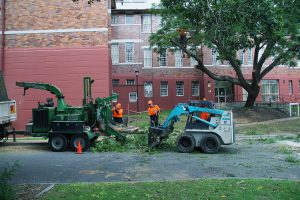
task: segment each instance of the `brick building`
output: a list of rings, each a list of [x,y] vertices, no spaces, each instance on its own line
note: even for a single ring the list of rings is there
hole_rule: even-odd
[[[82,105],[83,91],[82,80],[84,76],[91,76],[95,81],[93,85],[93,93],[94,97],[101,97],[108,96],[111,92],[111,68],[108,41],[110,36],[109,31],[110,9],[111,9],[110,0],[95,2],[92,6],[88,5],[86,1],[80,1],[75,3],[70,0],[53,0],[49,1],[39,0],[23,0],[9,1],[1,0],[1,27],[2,33],[1,37],[2,41],[1,50],[1,62],[0,71],[3,73],[9,97],[17,100],[17,109],[18,119],[14,126],[18,129],[24,129],[24,125],[31,119],[31,109],[37,106],[38,101],[44,102],[47,97],[51,96],[50,92],[32,89],[27,91],[26,96],[23,96],[23,88],[19,88],[15,85],[15,81],[45,82],[49,82],[59,87],[65,95],[67,103],[71,105]]]
[[[167,49],[165,53],[159,54],[155,53],[149,46],[148,37],[159,28],[160,18],[149,13],[149,9],[154,0],[137,0],[127,1],[117,1],[116,8],[112,10],[111,28],[112,32],[111,45],[112,69],[112,77],[113,91],[120,94],[120,102],[124,104],[124,107],[134,111],[142,111],[146,109],[148,100],[151,99],[164,109],[171,109],[176,103],[206,98],[218,102],[228,102],[245,101],[247,96],[246,92],[240,86],[235,86],[228,82],[215,81],[195,69],[194,70],[195,61],[187,56],[184,57],[180,51],[173,49]],[[265,77],[261,84],[261,92],[256,100],[259,102],[279,101],[288,102],[300,102],[300,68],[291,68],[284,66],[278,66]],[[204,47],[200,50],[205,65],[210,69],[218,74],[235,76],[235,73],[228,64],[219,62],[216,57],[214,50]],[[246,77],[251,78],[252,65],[253,59],[253,50],[248,50],[244,52],[238,52],[237,55],[242,62],[242,70]],[[298,67],[300,67],[300,63],[298,60]]]

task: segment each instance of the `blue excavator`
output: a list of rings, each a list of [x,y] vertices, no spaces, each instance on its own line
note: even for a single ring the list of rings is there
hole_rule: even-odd
[[[157,127],[149,127],[148,140],[148,146],[152,148],[161,144],[173,132],[174,128],[174,123],[179,121],[181,115],[187,115],[187,119],[185,127],[183,133],[179,135],[176,142],[176,146],[179,152],[187,153],[193,151],[195,147],[199,147],[206,153],[217,153],[219,150],[221,145],[227,145],[235,143],[235,132],[234,127],[233,116],[232,111],[228,111],[205,107],[192,106],[188,104],[178,104],[171,112],[163,124]],[[200,117],[202,112],[208,113],[209,117],[210,118],[204,119]]]

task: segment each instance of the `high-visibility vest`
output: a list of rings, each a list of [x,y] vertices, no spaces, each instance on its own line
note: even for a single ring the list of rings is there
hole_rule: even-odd
[[[148,110],[149,117],[150,116],[156,115],[160,110],[160,107],[156,105],[152,106],[154,107],[149,107]]]
[[[118,110],[117,109],[113,109],[113,117],[118,118],[122,118],[123,114],[123,109],[122,108]]]
[[[199,116],[200,118],[204,120],[208,120],[210,115],[209,113],[205,112],[201,112]]]

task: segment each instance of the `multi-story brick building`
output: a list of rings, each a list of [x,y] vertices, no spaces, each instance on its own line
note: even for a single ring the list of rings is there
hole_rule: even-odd
[[[112,22],[111,26],[112,32],[111,45],[112,67],[112,75],[113,91],[120,94],[120,102],[131,110],[136,110],[141,111],[146,109],[148,100],[151,99],[157,104],[166,109],[172,108],[176,103],[205,98],[211,100],[218,102],[246,101],[247,93],[240,87],[227,82],[215,81],[194,68],[195,61],[187,56],[184,57],[180,51],[173,49],[167,49],[166,53],[158,54],[154,52],[149,45],[148,39],[151,33],[156,31],[159,27],[160,21],[160,17],[149,13],[149,9],[154,1],[148,0],[126,0],[121,1],[117,1],[116,8],[112,10]],[[279,66],[267,75],[261,83],[261,92],[256,101],[277,101],[300,102],[300,68],[291,68],[284,66]],[[218,74],[235,76],[235,73],[228,64],[219,62],[214,51],[205,47],[200,50],[204,64],[210,69]],[[248,50],[244,52],[238,52],[237,55],[241,60],[244,75],[250,79],[251,75],[253,58],[253,50]],[[300,63],[298,60],[298,67],[300,67]]]
[[[51,96],[50,92],[38,90],[28,90],[26,96],[23,96],[23,89],[15,86],[15,81],[46,82],[51,83],[59,87],[63,92],[66,98],[67,103],[71,105],[81,105],[83,96],[83,88],[82,80],[84,76],[91,76],[95,81],[93,85],[93,95],[101,97],[108,96],[111,92],[111,76],[110,51],[108,45],[109,36],[110,5],[110,0],[96,2],[91,6],[87,4],[87,1],[80,1],[75,3],[70,0],[53,0],[49,1],[39,0],[23,0],[9,1],[1,0],[1,26],[2,32],[1,63],[0,70],[4,75],[9,97],[14,98],[17,102],[17,109],[18,119],[14,126],[18,129],[24,129],[24,126],[31,117],[31,109],[36,106],[38,101],[44,102],[47,97]]]

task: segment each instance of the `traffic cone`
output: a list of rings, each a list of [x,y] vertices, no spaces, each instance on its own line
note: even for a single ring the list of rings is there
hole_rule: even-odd
[[[77,146],[77,154],[82,154],[82,149],[80,141],[78,141]]]

